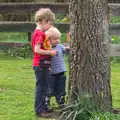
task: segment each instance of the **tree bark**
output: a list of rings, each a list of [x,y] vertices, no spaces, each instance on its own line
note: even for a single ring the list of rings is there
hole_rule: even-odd
[[[108,0],[108,3],[120,3],[120,0]]]
[[[100,108],[102,107],[104,110],[111,111],[112,105],[111,89],[110,84],[110,68],[109,53],[109,49],[108,28],[108,23],[107,18],[108,20],[107,12],[107,8],[108,8],[107,4],[107,0],[70,0],[70,11],[71,35],[71,39],[72,41],[70,47],[71,45],[70,66],[70,73],[69,77],[71,86],[70,90],[71,90],[70,98],[71,102],[74,102],[77,98],[77,96],[73,93],[83,92],[88,94],[92,97],[94,101],[98,106]]]

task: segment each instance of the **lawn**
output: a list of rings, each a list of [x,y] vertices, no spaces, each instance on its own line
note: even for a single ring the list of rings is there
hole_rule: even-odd
[[[35,78],[31,65],[31,60],[21,60],[5,57],[0,57],[0,70],[1,68],[0,75],[0,120],[35,120],[34,109],[33,102],[34,104],[34,94],[35,82]],[[116,108],[120,108],[120,68],[120,64],[111,64],[112,76],[112,84],[113,102],[113,106]],[[52,105],[54,105],[54,101],[52,101]],[[41,120],[46,120],[44,119],[38,119]]]
[[[28,38],[27,33],[20,33],[16,32],[12,33],[13,32],[9,33],[5,32],[7,33],[4,32],[0,32],[0,42],[21,42],[25,43],[28,42]]]
[[[112,80],[111,83],[112,91],[113,103],[113,107],[116,108],[120,108],[120,63],[118,64],[111,64],[111,76]]]
[[[15,42],[20,43],[18,42],[23,43],[27,43],[28,41],[28,34],[26,33],[13,32],[15,33],[11,32],[11,33],[4,32],[0,32],[0,42]],[[62,36],[61,42],[67,41],[66,40],[66,33],[62,33],[62,34],[61,38]]]

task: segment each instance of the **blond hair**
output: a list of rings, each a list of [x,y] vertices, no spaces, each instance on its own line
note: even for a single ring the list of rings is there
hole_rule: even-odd
[[[51,21],[53,21],[54,23],[55,19],[55,14],[48,8],[42,8],[38,10],[35,15],[35,22],[41,21],[40,22],[44,20]]]
[[[61,33],[57,28],[53,27],[49,28],[45,33],[46,34],[48,38],[53,38],[51,37],[58,38],[60,39],[61,37]]]

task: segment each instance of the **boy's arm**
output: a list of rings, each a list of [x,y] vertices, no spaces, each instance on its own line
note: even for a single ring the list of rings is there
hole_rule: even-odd
[[[41,55],[48,55],[53,56],[57,55],[57,51],[55,50],[44,50],[39,48],[41,48],[41,44],[37,44],[36,46],[35,44],[34,52]]]

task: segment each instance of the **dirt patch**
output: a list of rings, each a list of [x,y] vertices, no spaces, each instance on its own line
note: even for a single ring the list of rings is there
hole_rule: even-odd
[[[61,114],[60,111],[55,111],[51,113],[51,117],[49,118],[38,118],[37,116],[36,120],[58,120]]]

